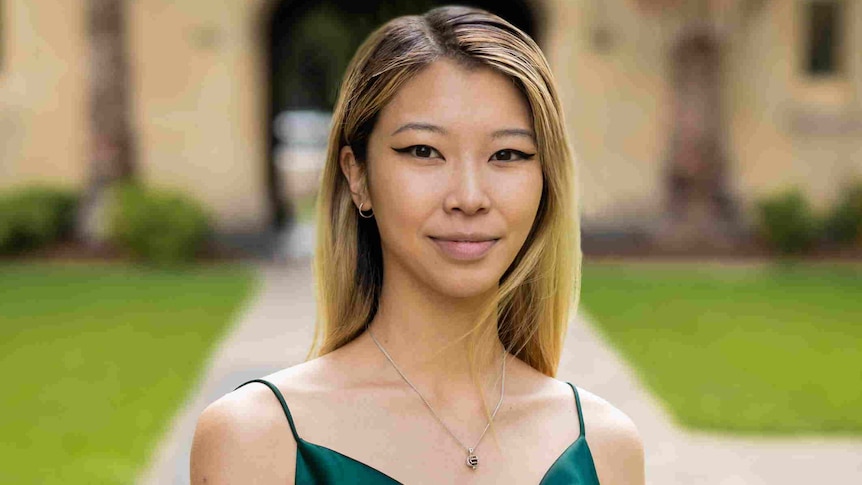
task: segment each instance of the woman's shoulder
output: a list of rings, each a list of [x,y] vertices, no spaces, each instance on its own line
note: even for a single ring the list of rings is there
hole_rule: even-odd
[[[286,413],[272,389],[262,383],[254,382],[242,386],[209,404],[198,418],[192,446],[190,463],[191,483],[293,483],[296,452],[296,443]],[[309,361],[260,378],[275,386],[282,396],[292,396],[308,388],[315,380],[315,375],[321,373],[320,362]]]
[[[578,386],[578,394],[580,399],[585,429],[585,436],[592,455],[600,481],[603,485],[624,484],[641,484],[645,483],[644,472],[644,448],[640,434],[633,420],[625,413],[603,398]]]
[[[625,413],[605,399],[571,381],[571,385],[576,386],[584,423],[585,439],[590,450],[600,482],[604,485],[624,484],[644,484],[644,453],[643,444],[637,428],[632,419]],[[515,361],[512,367],[515,384],[513,393],[518,401],[527,403],[522,413],[514,417],[518,421],[529,422],[527,415],[544,413],[560,424],[554,428],[568,433],[571,428],[573,438],[578,435],[577,402],[572,388],[568,382],[543,374],[520,361]],[[507,395],[510,389],[507,381]]]

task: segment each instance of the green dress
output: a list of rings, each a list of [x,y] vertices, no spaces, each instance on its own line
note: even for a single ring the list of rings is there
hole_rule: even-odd
[[[264,379],[254,379],[244,383],[237,388],[253,382],[263,383],[271,389],[279,401],[285,413],[297,446],[295,481],[296,485],[317,484],[345,484],[396,485],[400,482],[374,468],[329,448],[306,441],[299,437],[285,399],[276,386]],[[545,474],[539,485],[599,485],[598,479],[592,457],[585,438],[585,430],[579,397],[577,390],[572,384],[568,383],[574,393],[580,427],[580,435],[556,460]]]

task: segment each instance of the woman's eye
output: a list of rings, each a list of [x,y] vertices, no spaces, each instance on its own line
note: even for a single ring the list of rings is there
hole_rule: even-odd
[[[418,145],[413,147],[412,151],[414,155],[420,158],[430,158],[434,152],[436,154],[436,150],[428,146],[424,145]]]
[[[415,145],[411,146],[394,150],[400,153],[406,153],[418,158],[442,158],[438,151],[430,146],[424,145]]]
[[[536,154],[528,154],[517,150],[509,149],[503,149],[495,152],[491,160],[507,161],[526,160],[532,158]]]

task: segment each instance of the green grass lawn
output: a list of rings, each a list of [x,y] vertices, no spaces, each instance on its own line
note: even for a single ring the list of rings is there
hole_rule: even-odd
[[[3,387],[0,403],[0,483],[81,484],[131,484],[175,412],[194,388],[206,358],[257,285],[253,269],[239,265],[212,265],[172,271],[120,265],[66,266],[38,263],[1,263],[0,268],[0,375]]]
[[[583,276],[582,305],[602,331],[633,366],[649,388],[663,401],[676,420],[686,427],[740,434],[862,434],[862,266],[795,265],[750,267],[695,264],[585,264]]]

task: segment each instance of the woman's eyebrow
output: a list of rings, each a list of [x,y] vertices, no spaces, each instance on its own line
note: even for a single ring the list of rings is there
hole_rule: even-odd
[[[393,136],[404,131],[409,130],[413,130],[428,131],[441,134],[448,134],[447,130],[439,126],[427,123],[421,123],[413,122],[402,125],[389,136]]]
[[[390,136],[394,136],[404,131],[410,130],[427,131],[445,135],[449,133],[445,128],[435,125],[427,123],[411,122],[401,126],[393,132]],[[508,128],[494,131],[491,135],[491,139],[496,139],[504,137],[515,136],[526,137],[535,142],[534,134],[530,129],[517,128]]]
[[[494,139],[505,137],[514,136],[528,137],[531,141],[535,141],[535,137],[533,132],[531,130],[519,128],[512,128],[506,129],[498,130],[492,133],[491,138]]]

